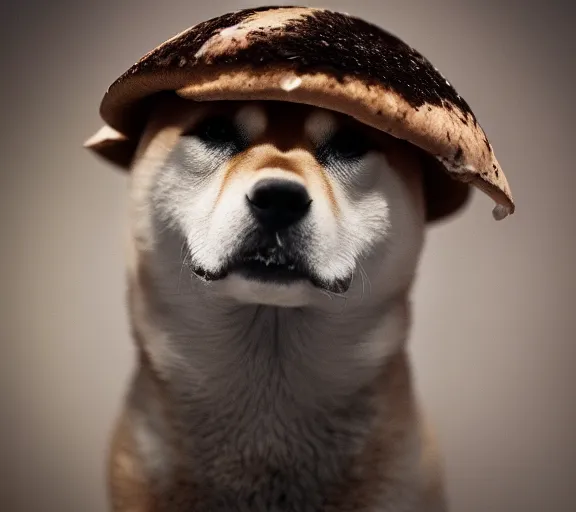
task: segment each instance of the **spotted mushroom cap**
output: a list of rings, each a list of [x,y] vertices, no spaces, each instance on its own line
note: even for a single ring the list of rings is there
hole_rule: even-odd
[[[428,156],[425,180],[429,221],[442,218],[460,209],[467,200],[471,183],[497,202],[492,214],[499,220],[512,213],[515,208],[507,180],[495,156],[491,145],[469,106],[451,85],[427,59],[393,35],[367,22],[352,16],[323,9],[296,7],[263,7],[234,12],[203,22],[184,31],[165,42],[139,60],[110,86],[101,103],[100,114],[107,125],[85,144],[109,160],[125,168],[130,167],[152,101],[160,91],[171,91],[183,98],[198,101],[223,100],[276,100],[310,104],[347,114],[366,124],[412,143]]]

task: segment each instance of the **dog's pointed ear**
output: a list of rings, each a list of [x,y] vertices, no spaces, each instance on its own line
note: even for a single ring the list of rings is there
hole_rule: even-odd
[[[100,157],[120,168],[126,171],[130,169],[136,149],[137,143],[105,124],[104,126],[83,143],[84,147],[92,151]]]

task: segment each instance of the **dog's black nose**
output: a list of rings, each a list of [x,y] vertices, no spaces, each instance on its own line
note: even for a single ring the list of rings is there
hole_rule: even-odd
[[[265,229],[276,230],[287,228],[301,220],[309,212],[311,200],[305,187],[295,181],[273,178],[269,178],[258,181],[247,197],[249,204],[254,216]]]

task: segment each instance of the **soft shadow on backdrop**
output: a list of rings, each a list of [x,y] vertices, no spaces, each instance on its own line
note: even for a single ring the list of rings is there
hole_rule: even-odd
[[[576,510],[576,276],[576,170],[574,166],[574,97],[576,41],[573,28],[576,8],[556,1],[486,0],[377,0],[304,3],[340,9],[366,18],[394,32],[428,56],[471,104],[491,139],[517,199],[518,213],[499,224],[491,219],[491,202],[478,193],[461,219],[431,229],[415,292],[415,322],[411,344],[421,393],[436,424],[445,453],[450,499],[454,512],[567,512]],[[0,509],[7,512],[101,512],[106,510],[103,463],[109,429],[124,392],[133,357],[124,305],[123,255],[125,222],[125,177],[82,150],[82,140],[99,127],[98,104],[108,85],[139,57],[171,35],[210,16],[263,2],[219,2],[123,0],[39,1],[21,0],[1,5],[1,195],[0,199],[1,283],[0,433],[2,476]]]

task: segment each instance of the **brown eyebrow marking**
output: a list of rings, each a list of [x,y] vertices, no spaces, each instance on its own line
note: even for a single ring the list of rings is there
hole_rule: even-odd
[[[340,211],[336,198],[333,187],[330,181],[330,177],[323,166],[317,163],[316,169],[318,174],[322,181],[323,187],[327,195],[333,214],[338,218]]]
[[[211,214],[219,203],[224,190],[226,186],[229,182],[232,175],[240,168],[243,161],[247,160],[248,156],[247,151],[244,151],[233,156],[227,164],[224,172],[224,176],[221,180],[217,195],[212,207]]]
[[[270,157],[266,158],[265,163],[265,167],[271,167],[280,168],[293,173],[300,176],[305,179],[306,175],[306,172],[302,163],[296,158],[287,156],[285,153],[279,153],[273,149],[271,149],[272,153]],[[256,169],[257,171],[261,169]],[[262,168],[263,166],[259,167]]]
[[[230,182],[233,176],[243,171],[256,172],[264,168],[275,167],[294,173],[310,184],[310,176],[315,176],[328,200],[335,217],[339,216],[340,211],[331,178],[327,171],[318,161],[315,156],[316,149],[307,134],[305,128],[306,122],[310,115],[316,108],[308,105],[269,101],[254,103],[261,107],[267,119],[265,131],[253,141],[248,141],[248,147],[239,153],[231,157],[226,164],[223,176],[213,208],[218,204],[226,187]],[[207,116],[223,114],[234,116],[244,104],[240,102],[228,105],[227,111],[222,110],[222,105],[208,112]],[[330,112],[335,116],[336,122],[340,124],[337,114]]]

